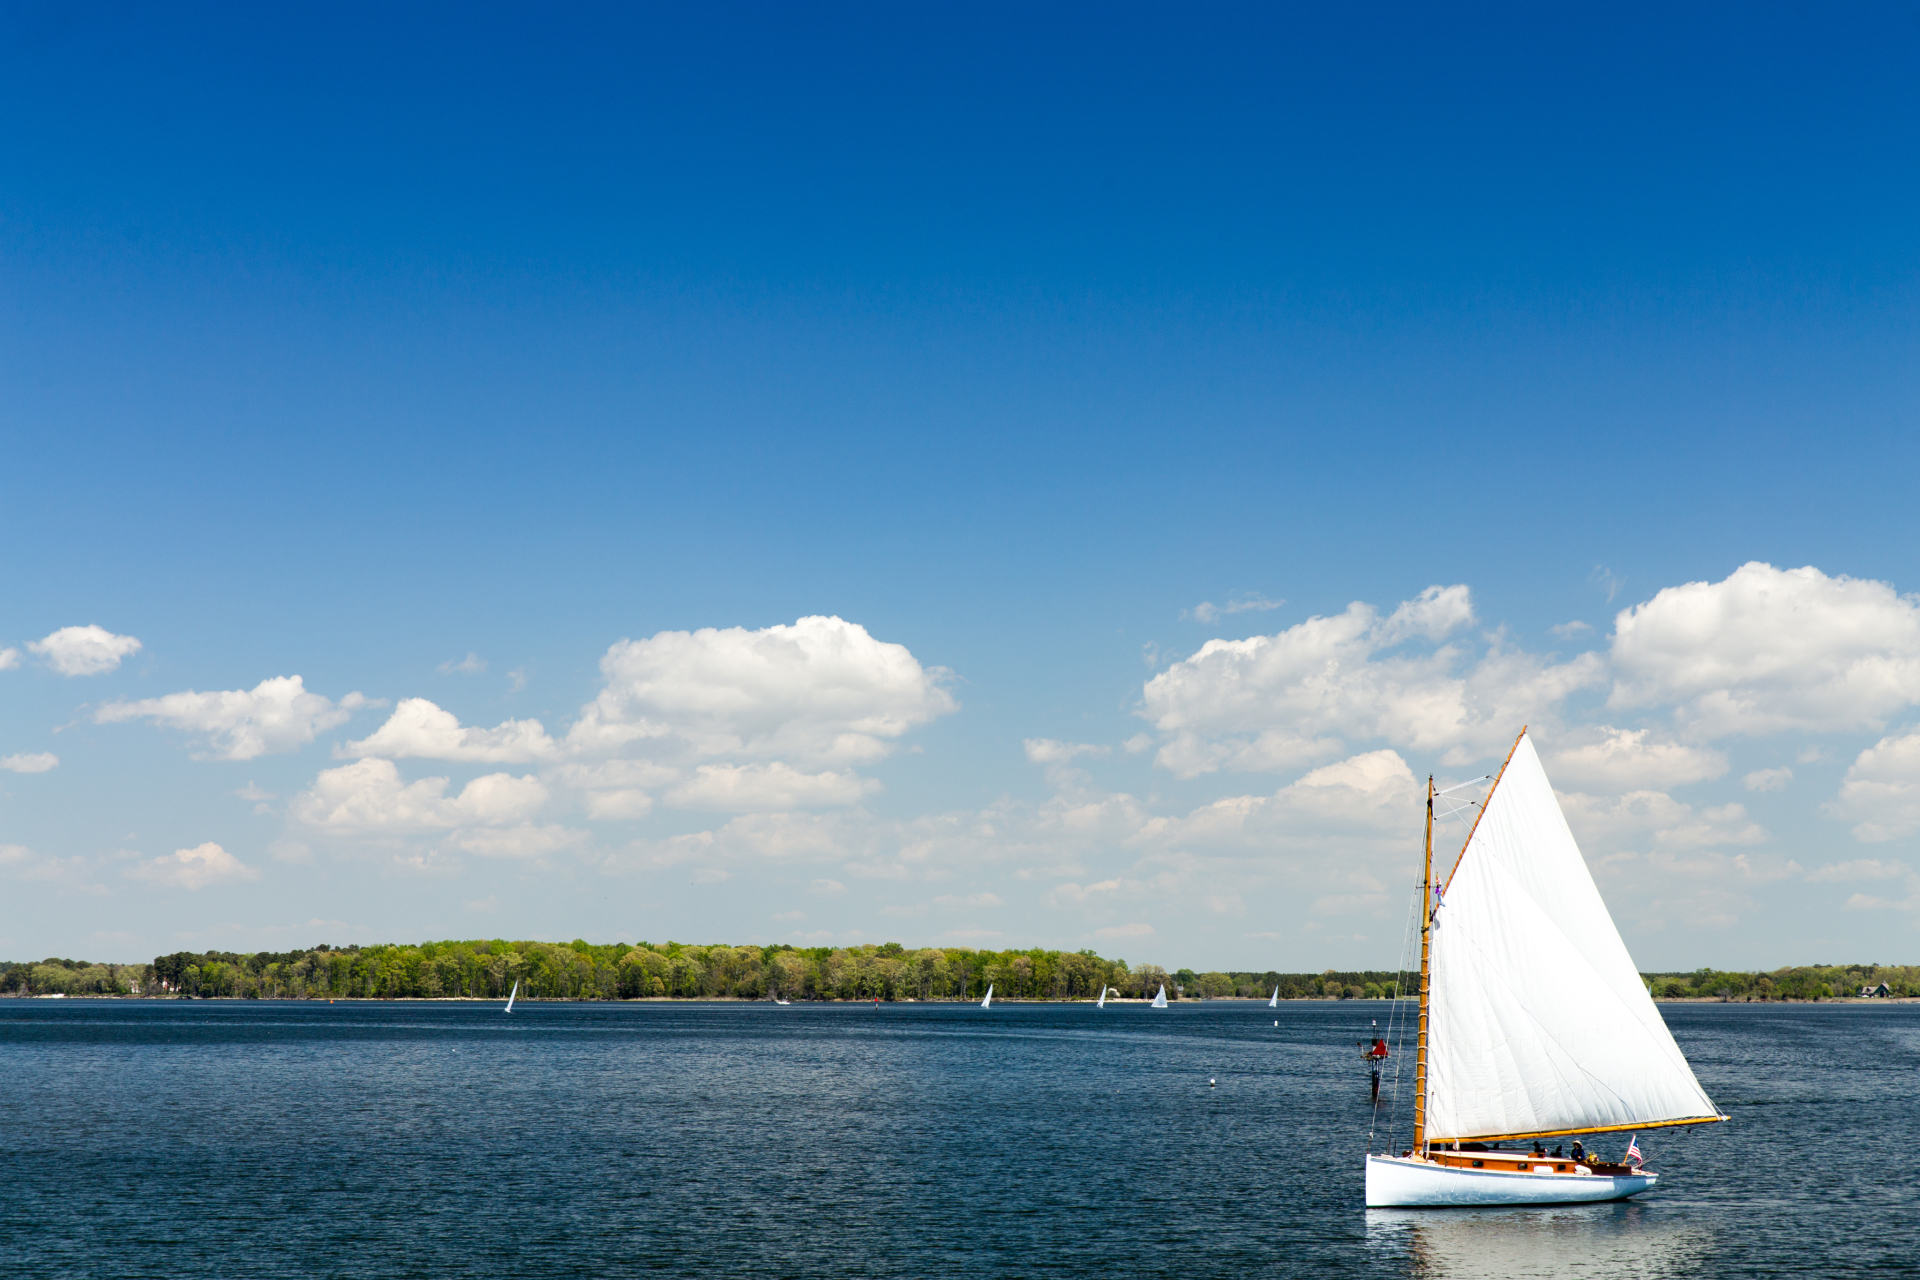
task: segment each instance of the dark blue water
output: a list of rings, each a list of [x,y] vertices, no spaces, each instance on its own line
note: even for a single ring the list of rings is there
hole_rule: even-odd
[[[1369,1212],[1360,1206],[1369,1107],[1354,1044],[1378,1006],[1217,1002],[1171,1008],[1061,1006],[567,1005],[314,1004],[0,1000],[0,1276],[760,1276],[1648,1276],[1911,1273],[1920,1265],[1920,1006],[1665,1006],[1676,1035],[1731,1124],[1641,1139],[1663,1189],[1628,1205],[1555,1210]]]

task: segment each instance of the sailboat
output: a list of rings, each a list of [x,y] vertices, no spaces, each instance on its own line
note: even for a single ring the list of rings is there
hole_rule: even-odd
[[[1109,989],[1104,983],[1103,987],[1097,1001],[1097,1008],[1104,1009],[1105,999]]]
[[[1588,1152],[1546,1155],[1544,1139],[1613,1135],[1726,1120],[1704,1092],[1657,1010],[1597,890],[1524,728],[1490,790],[1445,885],[1433,884],[1432,845],[1436,789],[1428,784],[1412,1146],[1398,1154],[1368,1154],[1365,1167],[1367,1207],[1398,1207],[1585,1203],[1623,1199],[1654,1187],[1659,1176],[1642,1165],[1636,1136],[1620,1162],[1601,1161]]]
[[[1277,1008],[1278,1002],[1278,997],[1279,987],[1277,984],[1268,1003],[1268,1008]]]
[[[981,1007],[985,1009],[990,1007],[993,991],[993,984],[990,983],[989,987],[981,1003]]]
[[[1151,1007],[1157,1009],[1164,1009],[1168,1007],[1165,984],[1161,983],[1157,995],[1151,1003]]]
[[[509,999],[502,1013],[512,1013],[514,1000],[517,995],[517,981],[516,979],[510,992]]]

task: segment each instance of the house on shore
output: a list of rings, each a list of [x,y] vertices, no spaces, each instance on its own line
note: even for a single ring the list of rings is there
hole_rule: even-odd
[[[1860,998],[1890,998],[1892,993],[1887,983],[1883,981],[1877,986],[1868,987],[1864,986],[1857,992]]]

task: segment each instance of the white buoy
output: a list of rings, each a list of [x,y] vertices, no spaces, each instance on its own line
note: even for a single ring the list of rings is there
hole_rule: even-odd
[[[1216,1086],[1216,1082],[1214,1078],[1210,1078],[1209,1083],[1210,1088]]]

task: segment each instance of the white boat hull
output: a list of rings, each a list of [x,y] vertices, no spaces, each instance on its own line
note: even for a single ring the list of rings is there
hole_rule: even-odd
[[[1368,1156],[1366,1164],[1366,1204],[1368,1208],[1505,1206],[1592,1203],[1623,1199],[1654,1187],[1659,1175],[1649,1172],[1625,1176],[1583,1175],[1458,1168],[1400,1157]]]

